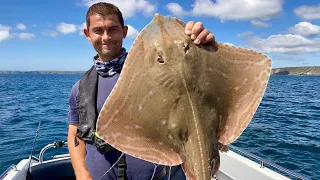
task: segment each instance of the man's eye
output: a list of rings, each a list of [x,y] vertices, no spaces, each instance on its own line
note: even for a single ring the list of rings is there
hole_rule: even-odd
[[[99,30],[94,30],[95,33],[101,33],[103,31],[101,30],[97,29]]]

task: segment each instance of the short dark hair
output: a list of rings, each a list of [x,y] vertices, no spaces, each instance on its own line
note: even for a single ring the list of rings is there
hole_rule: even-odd
[[[89,28],[90,24],[90,16],[92,16],[94,14],[98,14],[103,16],[110,15],[115,15],[117,16],[120,23],[123,28],[124,26],[124,22],[122,14],[118,7],[110,3],[100,2],[92,5],[88,10],[86,16],[86,20],[87,28]]]

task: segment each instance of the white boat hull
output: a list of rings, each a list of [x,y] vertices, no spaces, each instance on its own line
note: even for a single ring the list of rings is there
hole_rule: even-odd
[[[281,170],[299,179],[305,179],[297,175],[296,175],[285,169],[267,162],[251,154],[245,152],[235,147],[231,146],[235,151],[229,150],[228,152],[220,152],[220,168],[216,175],[216,179],[221,180],[288,180],[289,178],[264,166],[263,162],[264,163],[271,165],[279,170]],[[62,178],[75,179],[74,174],[70,160],[69,154],[66,154],[54,156],[54,158],[50,160],[43,161],[43,155],[46,150],[53,147],[55,148],[59,147],[66,146],[67,142],[57,143],[55,142],[54,144],[50,144],[43,148],[40,153],[39,158],[35,157],[31,158],[30,171],[29,175],[34,179],[53,179]],[[16,165],[10,167],[0,178],[0,180],[25,180],[27,175],[30,159],[23,159]],[[249,159],[235,152],[236,151],[245,155],[260,161],[260,164]]]

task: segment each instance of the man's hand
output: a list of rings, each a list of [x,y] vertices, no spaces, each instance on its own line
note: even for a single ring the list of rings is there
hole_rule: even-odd
[[[189,21],[186,25],[185,29],[185,33],[190,36],[191,36],[191,38],[196,45],[208,43],[213,43],[215,42],[215,38],[213,34],[207,29],[206,30],[201,22],[197,22]]]

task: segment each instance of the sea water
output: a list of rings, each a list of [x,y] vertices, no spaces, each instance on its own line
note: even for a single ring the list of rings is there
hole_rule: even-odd
[[[283,167],[307,178],[314,179],[320,179],[320,76],[271,76],[265,95],[254,117],[239,139],[234,142],[233,145],[275,164]],[[0,74],[0,174],[4,171],[12,164],[18,163],[22,158],[26,158],[30,155],[39,122],[41,122],[41,126],[33,154],[38,156],[40,150],[46,145],[55,141],[67,141],[67,123],[68,103],[70,91],[74,83],[81,78],[82,74],[44,74],[30,73],[20,74],[16,74]],[[56,150],[48,150],[46,158],[48,158],[56,152]],[[67,153],[66,148],[60,153]]]

